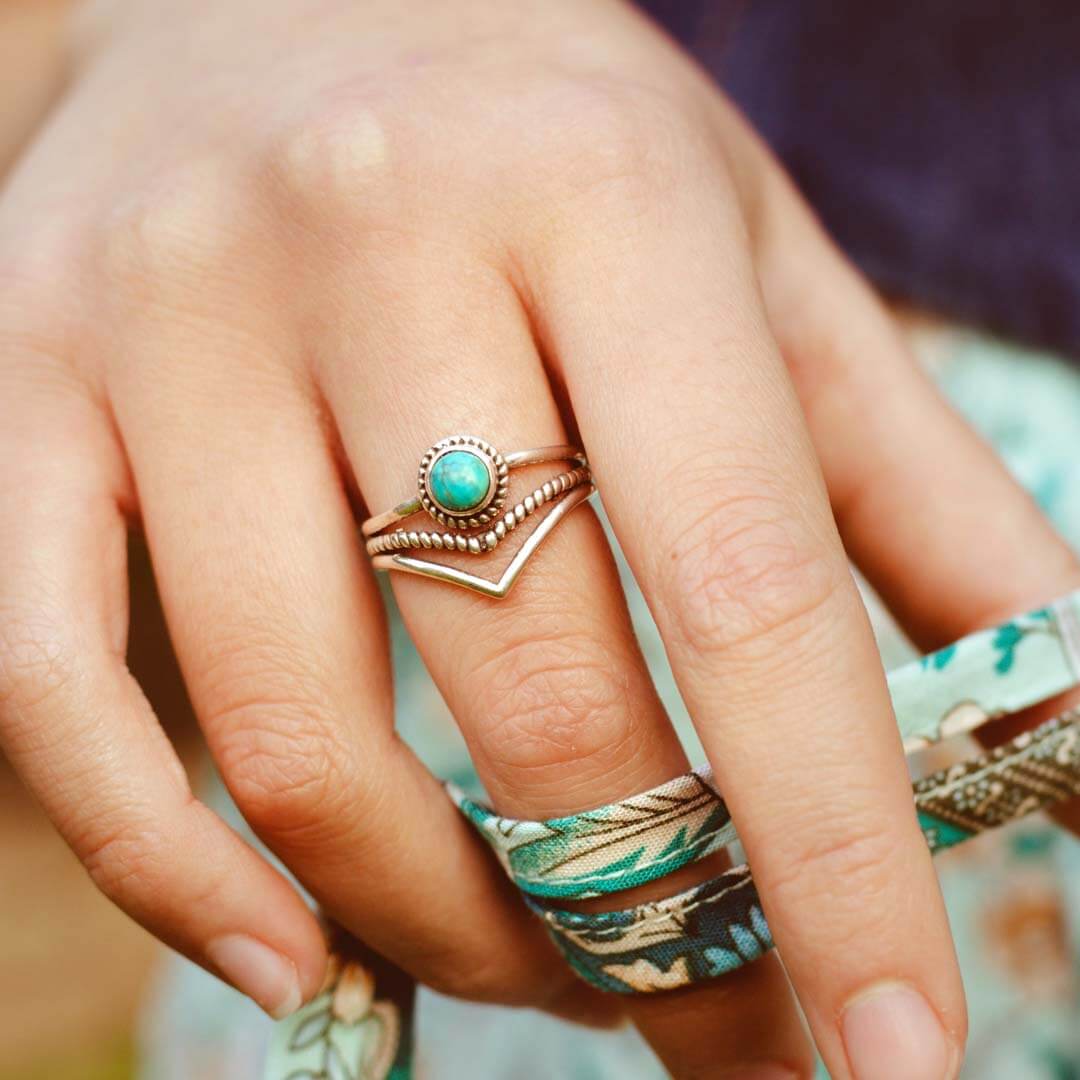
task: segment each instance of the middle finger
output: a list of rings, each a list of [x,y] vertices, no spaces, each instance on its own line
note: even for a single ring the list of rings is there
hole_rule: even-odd
[[[646,178],[646,193],[609,191],[569,209],[551,235],[574,237],[572,254],[551,241],[524,271],[543,311],[541,338],[563,377],[607,496],[612,522],[655,613],[690,711],[747,849],[771,928],[832,1075],[870,1077],[884,1054],[896,1076],[950,1075],[963,1042],[963,997],[939,890],[912,810],[910,788],[877,650],[842,548],[798,403],[766,321],[742,218],[720,154],[701,147],[675,186],[661,167]],[[632,219],[636,227],[621,235],[603,224]],[[605,312],[602,332],[586,313]],[[616,381],[610,358],[621,358]]]

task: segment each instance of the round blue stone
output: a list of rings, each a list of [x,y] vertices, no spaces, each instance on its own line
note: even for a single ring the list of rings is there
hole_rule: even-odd
[[[491,479],[486,463],[480,456],[468,449],[449,451],[437,459],[428,474],[428,486],[433,499],[446,510],[456,513],[466,513],[483,505],[490,491]]]

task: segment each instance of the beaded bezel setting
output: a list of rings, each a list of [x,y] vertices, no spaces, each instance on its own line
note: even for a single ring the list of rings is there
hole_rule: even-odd
[[[507,497],[509,469],[501,453],[491,444],[475,436],[457,435],[440,440],[426,451],[421,460],[418,473],[418,488],[422,507],[433,519],[450,528],[463,529],[480,528],[498,517]],[[450,500],[439,498],[438,473],[439,463],[449,455],[468,454],[482,463],[488,473],[488,484],[482,498],[461,508],[450,504]]]

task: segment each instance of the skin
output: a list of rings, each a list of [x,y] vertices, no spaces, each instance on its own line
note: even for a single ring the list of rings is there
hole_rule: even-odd
[[[443,434],[472,431],[507,449],[579,439],[587,449],[613,525],[660,626],[677,678],[744,840],[785,965],[817,1046],[836,1080],[857,1075],[844,1044],[844,1007],[881,984],[901,983],[922,994],[946,1034],[948,1076],[958,1069],[966,1028],[963,996],[938,887],[918,828],[883,672],[845,556],[852,556],[920,646],[929,648],[1078,586],[1078,564],[1025,496],[922,376],[877,299],[830,243],[761,143],[702,72],[628,6],[555,0],[528,10],[491,2],[119,1],[83,9],[73,26],[71,83],[0,192],[0,732],[3,748],[103,891],[162,940],[225,977],[217,943],[244,934],[281,956],[305,997],[318,990],[327,958],[320,928],[290,885],[197,800],[126,665],[126,530],[145,529],[176,650],[209,746],[242,813],[335,919],[440,991],[609,1023],[623,1006],[676,1077],[722,1077],[768,1062],[808,1076],[812,1052],[776,957],[691,992],[615,1003],[576,983],[437,784],[395,737],[383,610],[356,533],[356,518],[402,499],[423,450]],[[496,807],[518,817],[571,813],[640,791],[688,767],[634,642],[610,552],[593,511],[577,510],[554,533],[504,602],[396,574],[392,584],[410,631],[457,719]]]

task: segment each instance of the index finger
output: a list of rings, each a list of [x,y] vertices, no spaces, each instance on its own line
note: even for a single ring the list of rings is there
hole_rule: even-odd
[[[912,809],[909,783],[877,649],[845,556],[798,403],[766,321],[734,195],[717,160],[700,168],[691,193],[590,206],[589,220],[565,223],[576,245],[573,261],[554,254],[534,270],[531,285],[546,315],[544,343],[564,377],[610,517],[659,624],[682,691],[745,844],[775,937],[828,1067],[834,1076],[942,1077],[956,1071],[964,1036],[964,1000],[938,886]],[[634,230],[601,230],[605,212],[636,223]],[[586,314],[599,309],[607,315],[602,330]],[[610,357],[620,356],[619,379],[611,379]]]

